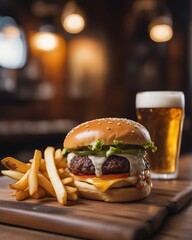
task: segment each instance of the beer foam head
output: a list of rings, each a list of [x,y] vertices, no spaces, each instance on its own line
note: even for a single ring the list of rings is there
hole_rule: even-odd
[[[136,98],[136,108],[162,108],[175,107],[184,108],[185,103],[184,96],[183,92],[175,91],[172,92],[168,91],[154,91],[150,92],[143,92],[137,93]]]

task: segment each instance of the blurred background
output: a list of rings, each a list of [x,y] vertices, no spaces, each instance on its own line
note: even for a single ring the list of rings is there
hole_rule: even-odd
[[[32,157],[34,148],[43,149],[50,144],[56,147],[62,147],[63,139],[65,135],[73,126],[84,121],[104,117],[124,117],[136,120],[135,103],[136,92],[148,90],[171,90],[184,91],[186,99],[185,119],[181,154],[192,151],[192,128],[191,124],[192,102],[192,74],[191,70],[192,58],[192,36],[191,1],[171,0],[79,0],[74,1],[62,0],[16,0],[0,0],[0,158],[10,155],[27,160]]]

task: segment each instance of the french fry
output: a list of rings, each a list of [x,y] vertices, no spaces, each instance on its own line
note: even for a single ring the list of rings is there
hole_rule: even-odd
[[[42,158],[40,163],[39,170],[41,171],[46,171],[45,160],[43,159]],[[32,163],[33,159],[30,159],[29,162]]]
[[[68,200],[75,201],[78,199],[77,188],[75,187],[74,180],[67,168],[67,163],[66,159],[63,155],[61,149],[56,150],[52,147],[46,147],[44,154],[45,159],[42,158],[42,154],[40,150],[35,150],[34,154],[33,159],[30,159],[28,164],[22,162],[14,158],[10,157],[4,158],[2,161],[3,165],[10,170],[3,170],[0,172],[4,175],[17,180],[15,183],[10,184],[10,188],[14,189],[15,191],[14,195],[11,196],[15,196],[16,200],[21,201],[31,197],[35,199],[39,199],[47,196],[57,198],[58,202],[66,206]]]
[[[16,195],[16,200],[21,201],[26,199],[30,197],[29,191],[27,190],[25,191],[16,191],[15,197]]]
[[[55,158],[55,163],[57,166],[57,162],[58,163],[63,159],[63,155],[61,149],[56,149],[55,152],[54,156]]]
[[[36,199],[40,199],[44,197],[45,197],[46,193],[46,192],[42,187],[38,187],[38,189],[32,196],[32,198]]]
[[[58,169],[57,170],[59,175],[61,179],[63,179],[69,176],[69,174],[64,170],[66,169],[60,168]]]
[[[37,150],[36,149],[34,155],[33,159],[29,173],[28,179],[29,191],[30,195],[32,196],[38,189],[38,174],[37,176],[39,169],[40,163],[42,156],[42,155],[41,151]]]
[[[68,177],[63,179],[62,180],[62,181],[64,185],[69,185],[67,184],[73,183],[73,178],[72,177]]]
[[[18,180],[23,177],[24,174],[23,173],[12,170],[2,170],[1,173],[5,176],[9,177],[13,179]]]
[[[21,177],[23,178],[21,178],[16,182],[9,185],[10,187],[10,188],[20,191],[24,191],[28,186],[28,179],[29,171],[31,170],[29,170]]]
[[[66,168],[67,167],[67,163],[66,158],[63,157],[62,150],[61,149],[57,149],[55,152],[55,164],[57,167],[58,168]]]
[[[40,186],[42,187],[49,193],[53,196],[56,197],[56,195],[53,187],[50,181],[44,176],[40,173],[38,173],[38,181]]]
[[[47,171],[43,171],[41,172],[43,176],[44,175],[48,180],[49,178]]]
[[[44,154],[46,166],[47,171],[51,182],[55,191],[58,202],[64,205],[68,204],[67,203],[67,193],[63,184],[61,180],[57,171],[57,169],[55,165],[54,158],[54,152],[55,152],[53,147],[47,147],[45,150]]]
[[[7,168],[11,170],[15,170],[22,173],[26,173],[30,168],[30,166],[14,158],[10,157],[7,157],[2,160],[1,161],[3,165]]]
[[[76,187],[66,186],[65,186],[67,193],[76,193],[77,192],[77,188]]]
[[[77,201],[78,197],[77,193],[68,193],[67,195],[67,199],[71,201]]]
[[[67,162],[65,158],[64,157],[61,161],[56,164],[57,168],[66,168],[67,166]]]
[[[46,169],[45,160],[43,159],[41,159],[39,170],[42,171],[46,171]]]
[[[65,169],[61,168],[57,168],[58,174],[61,175],[64,173],[65,173]]]

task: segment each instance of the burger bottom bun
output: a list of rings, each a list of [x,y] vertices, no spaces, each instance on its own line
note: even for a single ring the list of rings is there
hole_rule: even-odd
[[[79,193],[79,196],[87,199],[98,200],[108,202],[129,202],[138,200],[146,198],[150,193],[151,191],[151,187],[148,185],[140,191],[138,191],[135,187],[131,186],[132,187],[114,188],[109,189],[105,192],[101,192],[93,185],[89,184],[85,182],[80,182],[82,181],[75,180],[75,184],[78,189]]]

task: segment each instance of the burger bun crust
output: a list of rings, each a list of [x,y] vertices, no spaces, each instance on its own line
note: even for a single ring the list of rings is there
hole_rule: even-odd
[[[78,189],[79,195],[79,196],[87,199],[98,200],[108,202],[130,202],[140,200],[145,198],[150,194],[151,190],[151,186],[147,184],[146,185],[142,190],[137,190],[135,186],[118,188],[110,188],[105,192],[100,192],[94,185],[83,182],[76,180],[75,179],[75,184]]]
[[[123,141],[124,144],[137,145],[142,145],[151,140],[148,130],[143,126],[137,122],[128,119],[120,118],[104,118],[100,119],[97,119],[83,123],[72,129],[67,135],[64,141],[64,148],[69,149],[78,149],[82,147],[85,147],[92,144],[98,140],[102,140],[105,145],[114,145],[113,141],[116,140]]]

